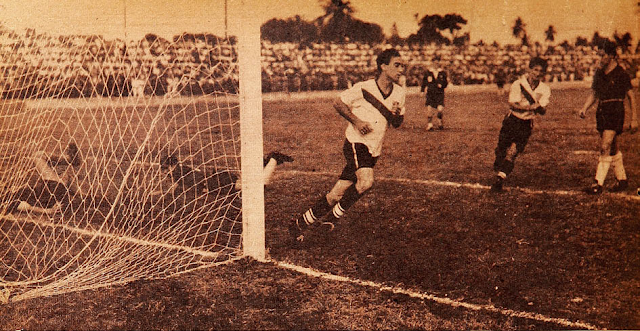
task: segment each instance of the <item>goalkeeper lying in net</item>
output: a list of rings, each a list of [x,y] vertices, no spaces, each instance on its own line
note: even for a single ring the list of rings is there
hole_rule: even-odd
[[[198,169],[194,169],[179,162],[178,158],[174,156],[168,156],[161,161],[161,169],[167,172],[172,181],[170,190],[175,195],[183,194],[187,196],[194,197],[207,194],[226,195],[241,189],[241,181],[238,175],[228,170],[219,170],[214,173],[208,173]],[[269,182],[277,165],[294,161],[291,156],[277,152],[270,152],[264,159],[263,178],[266,186]],[[165,192],[161,190],[152,193],[152,195],[159,195]]]
[[[32,212],[44,214],[53,214],[62,210],[63,207],[69,205],[75,197],[80,197],[82,193],[77,183],[77,171],[82,162],[82,158],[77,146],[74,142],[70,142],[62,155],[48,155],[41,151],[36,153],[33,158],[34,164],[39,177],[34,185],[25,185],[16,191],[8,194],[3,201],[8,202],[8,206],[6,212],[10,213],[15,211]]]

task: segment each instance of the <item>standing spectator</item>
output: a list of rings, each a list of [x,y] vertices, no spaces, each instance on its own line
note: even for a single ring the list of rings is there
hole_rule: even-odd
[[[435,113],[438,121],[438,129],[444,129],[443,121],[444,101],[444,91],[448,84],[448,80],[446,72],[441,70],[435,66],[425,71],[420,91],[425,93],[425,104],[427,108],[427,114],[428,118],[427,131],[431,131],[434,127],[432,122],[434,113]],[[440,60],[436,56],[434,63]]]
[[[502,191],[504,181],[513,170],[516,157],[523,152],[531,135],[533,126],[533,120],[537,114],[545,115],[551,92],[549,86],[542,82],[547,66],[547,61],[539,57],[535,57],[530,60],[529,70],[511,85],[508,102],[510,107],[510,111],[503,120],[495,153],[494,169],[497,174],[491,190],[495,192]]]
[[[343,152],[347,163],[339,179],[330,192],[320,198],[313,206],[292,222],[289,229],[291,234],[297,242],[304,240],[304,233],[306,229],[331,211],[329,218],[326,223],[333,228],[333,224],[366,192],[373,186],[373,168],[381,152],[383,138],[388,126],[399,127],[403,121],[405,109],[405,89],[398,85],[398,81],[404,70],[405,66],[398,51],[394,49],[389,49],[382,52],[377,58],[377,66],[378,74],[376,78],[355,84],[353,87],[341,93],[339,99],[335,101],[334,106],[338,113],[349,122],[345,134],[346,138],[343,147]]]
[[[635,105],[630,76],[619,64],[616,44],[607,40],[602,47],[604,52],[600,63],[600,67],[595,74],[592,85],[593,92],[587,99],[579,114],[581,118],[585,118],[586,111],[596,103],[598,104],[596,113],[597,129],[601,138],[599,161],[596,170],[594,183],[584,191],[589,194],[600,194],[603,190],[603,185],[610,166],[613,166],[617,182],[610,190],[614,192],[624,191],[628,186],[627,176],[624,169],[622,155],[620,149],[618,136],[623,132],[625,112],[624,105],[624,99],[628,97],[630,109],[635,109]]]

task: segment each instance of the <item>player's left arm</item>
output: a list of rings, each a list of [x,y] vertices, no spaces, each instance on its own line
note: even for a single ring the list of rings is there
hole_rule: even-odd
[[[442,74],[442,81],[440,83],[440,88],[445,89],[448,85],[448,77],[447,73],[443,71]]]
[[[536,95],[537,99],[535,104],[533,105],[538,106],[534,109],[534,113],[542,115],[546,115],[546,109],[550,101],[551,94],[551,90],[550,89],[547,85],[543,85],[543,90],[542,88],[541,95]]]
[[[631,132],[634,133],[638,130],[638,118],[636,106],[635,96],[633,92],[633,89],[631,89],[627,91],[626,97],[628,100],[628,106],[631,113],[631,122],[630,124]]]

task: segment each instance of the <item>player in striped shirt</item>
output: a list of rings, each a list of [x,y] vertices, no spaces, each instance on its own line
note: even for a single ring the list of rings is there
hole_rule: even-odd
[[[547,61],[539,57],[535,57],[530,60],[528,71],[516,80],[511,86],[508,99],[510,110],[503,120],[495,153],[494,169],[497,174],[490,190],[496,192],[502,191],[504,181],[513,170],[516,157],[524,151],[532,132],[534,118],[538,115],[544,115],[550,100],[551,91],[548,85],[541,81],[547,69]]]
[[[394,49],[389,49],[382,52],[377,58],[378,77],[358,83],[341,93],[334,106],[338,113],[349,122],[345,132],[346,138],[343,147],[343,153],[346,159],[346,164],[338,180],[332,189],[312,206],[291,223],[289,229],[291,235],[298,242],[303,241],[306,230],[313,224],[324,223],[319,221],[326,215],[325,223],[333,228],[333,224],[373,186],[373,168],[381,152],[383,139],[388,126],[399,127],[404,119],[406,90],[398,82],[405,69],[405,65],[398,51]]]

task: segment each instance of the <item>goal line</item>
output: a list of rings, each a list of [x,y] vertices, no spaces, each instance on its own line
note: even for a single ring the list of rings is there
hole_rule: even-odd
[[[179,250],[188,253],[201,256],[207,258],[215,259],[222,255],[220,252],[214,252],[195,249],[185,246],[170,244],[149,240],[139,239],[121,234],[113,234],[100,231],[83,229],[70,226],[65,224],[55,223],[45,220],[46,217],[33,218],[29,215],[25,215],[24,217],[17,217],[12,214],[6,214],[4,215],[0,215],[0,219],[3,219],[18,223],[19,222],[23,223],[27,222],[36,225],[59,229],[61,229],[78,234],[82,236],[92,237],[97,236],[97,237],[121,241],[143,246],[150,246],[174,250]]]

